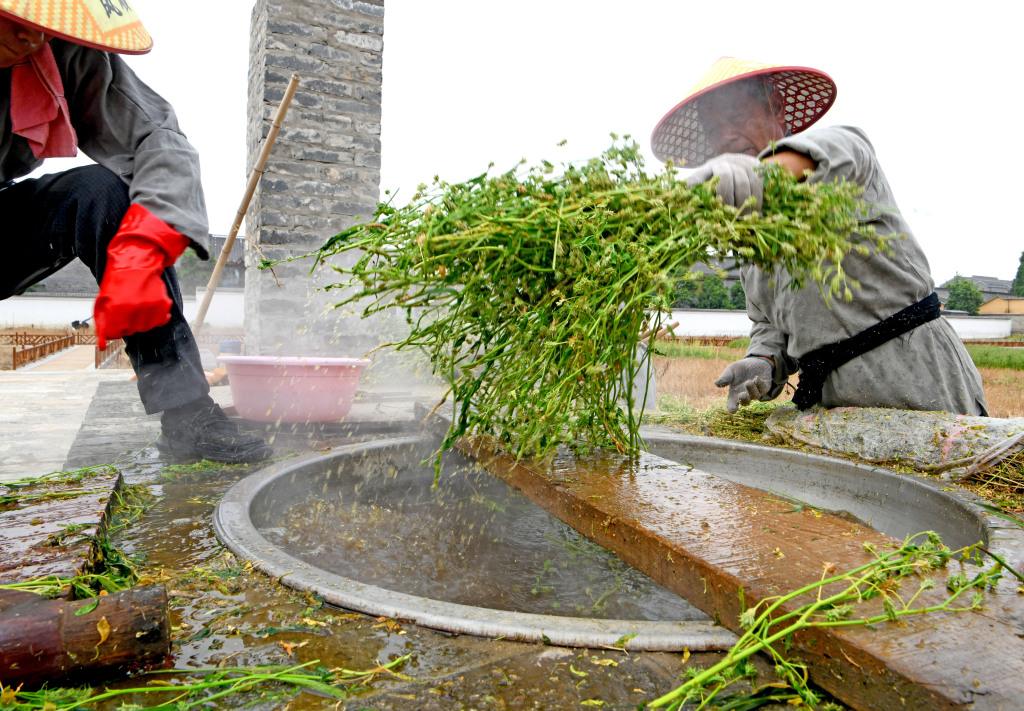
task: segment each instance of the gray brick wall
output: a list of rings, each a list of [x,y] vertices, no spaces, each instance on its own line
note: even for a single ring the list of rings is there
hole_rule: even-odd
[[[271,261],[304,254],[318,248],[326,239],[361,219],[370,218],[380,194],[380,136],[384,0],[257,0],[252,13],[247,132],[248,172],[254,166],[292,73],[300,75],[300,82],[246,214],[246,232]],[[258,270],[259,254],[248,244],[246,248],[245,333],[247,354],[360,357],[380,342],[372,325],[351,314],[332,309],[338,294],[317,289],[336,280],[326,268],[310,276],[311,260],[301,260],[269,270]]]

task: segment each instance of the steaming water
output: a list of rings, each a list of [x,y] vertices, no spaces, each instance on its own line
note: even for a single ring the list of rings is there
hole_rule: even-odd
[[[328,477],[325,484],[289,506],[273,527],[260,529],[269,541],[309,563],[357,581],[400,592],[457,603],[503,610],[591,618],[649,620],[690,620],[707,618],[689,603],[583,537],[532,502],[457,453],[447,453],[444,458],[438,488],[432,491],[433,467],[412,464],[363,477]]]

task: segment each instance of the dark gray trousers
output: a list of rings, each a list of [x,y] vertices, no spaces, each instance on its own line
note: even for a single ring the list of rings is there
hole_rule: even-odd
[[[19,294],[77,258],[88,266],[99,284],[105,267],[107,247],[129,206],[128,187],[112,172],[100,166],[90,165],[34,179],[25,179],[0,189],[0,213],[3,217],[0,238],[4,259],[0,261],[0,300]],[[182,313],[182,299],[174,270],[171,266],[162,275],[173,303],[170,322],[163,326],[125,338],[126,352],[136,373],[140,397],[147,413],[151,414],[189,403],[207,394],[209,390],[194,337]]]

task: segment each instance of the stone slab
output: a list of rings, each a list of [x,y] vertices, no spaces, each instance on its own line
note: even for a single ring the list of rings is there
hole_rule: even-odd
[[[619,457],[576,459],[559,455],[548,465],[514,458],[493,448],[488,439],[461,439],[456,446],[561,520],[686,599],[731,631],[743,633],[738,623],[744,605],[738,593],[742,589],[747,607],[819,581],[827,562],[842,572],[871,561],[863,546],[870,541],[881,552],[902,542],[838,517],[807,510],[789,513],[765,509],[765,493],[646,453],[635,460]],[[794,635],[788,653],[807,662],[812,680],[853,708],[1016,709],[1024,691],[1024,628],[1020,623],[1023,602],[1014,582],[1007,580],[995,590],[989,590],[984,608],[978,612],[934,613],[875,628],[813,628]],[[955,564],[929,573],[937,585],[917,598],[917,606],[936,605],[946,597],[945,581],[959,569]],[[879,614],[881,599],[865,602],[863,614]]]

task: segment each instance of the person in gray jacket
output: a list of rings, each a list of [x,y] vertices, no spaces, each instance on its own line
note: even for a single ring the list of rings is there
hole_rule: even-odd
[[[147,413],[162,413],[158,447],[168,454],[227,462],[254,462],[270,457],[271,449],[260,437],[241,431],[212,400],[194,337],[185,319],[173,264],[188,247],[207,260],[208,224],[197,153],[182,134],[171,106],[137,77],[117,54],[149,52],[152,40],[128,4],[96,0],[41,0],[32,3],[0,2],[0,208],[6,220],[2,238],[5,258],[0,264],[0,299],[19,294],[78,257],[91,269],[100,286],[93,313],[99,345],[121,337],[137,377],[140,396]],[[79,149],[97,163],[35,178],[24,178],[50,157],[76,155]]]
[[[652,137],[655,155],[664,160],[700,164],[687,179],[691,185],[718,177],[717,193],[724,201],[738,207],[748,204],[759,210],[764,183],[758,169],[762,162],[776,163],[805,180],[830,182],[844,179],[862,186],[869,213],[860,217],[880,235],[905,235],[890,241],[893,253],[848,254],[841,263],[849,279],[860,282],[851,302],[825,298],[817,287],[793,290],[785,269],[766,271],[747,266],[740,269],[748,316],[753,323],[746,357],[727,366],[715,384],[728,389],[727,407],[731,413],[757,399],[765,401],[778,397],[792,373],[800,372],[794,401],[802,410],[814,405],[900,408],[987,416],[987,406],[979,374],[956,332],[940,315],[940,306],[925,254],[903,218],[871,144],[863,130],[847,126],[807,129],[831,107],[836,89],[832,79],[816,69],[758,64],[724,57],[657,126]]]

